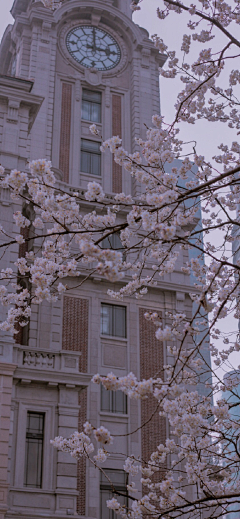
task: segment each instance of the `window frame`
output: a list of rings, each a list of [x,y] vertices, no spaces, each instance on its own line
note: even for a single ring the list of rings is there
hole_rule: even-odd
[[[81,120],[98,124],[102,124],[102,92],[92,90],[85,88],[82,89],[81,112]],[[83,103],[89,103],[89,106],[90,118],[84,118],[83,115]],[[88,97],[85,93],[87,92],[90,94],[98,94],[100,100],[99,101],[90,99],[91,95],[89,95],[89,99],[86,98]],[[96,106],[97,106],[99,110],[99,120],[94,119],[93,114],[95,105]]]
[[[24,402],[20,401],[17,409],[14,410],[14,442],[16,454],[15,459],[11,459],[14,466],[11,476],[11,485],[17,488],[23,489],[26,492],[31,491],[30,487],[24,486],[25,451],[26,445],[27,411],[34,412],[45,413],[45,424],[43,450],[42,481],[42,487],[38,488],[34,487],[34,492],[41,493],[45,490],[54,489],[54,450],[51,446],[50,441],[55,435],[55,404],[40,404],[40,398],[33,403],[30,398],[26,398]],[[17,427],[19,422],[21,423],[21,428]]]
[[[102,167],[101,162],[101,154],[100,147],[101,143],[98,141],[87,139],[81,138],[81,147],[80,168],[80,172],[84,174],[89,175],[96,177],[101,177],[101,173]],[[96,144],[98,145],[98,151],[93,149],[91,151],[90,146],[87,150],[87,145],[85,145],[85,150],[84,148],[84,143],[88,143],[86,142]],[[98,173],[94,173],[94,158],[95,160],[97,156],[98,160]],[[84,169],[83,164],[83,160],[87,160],[87,168]]]
[[[102,513],[103,507],[103,492],[109,492],[109,497],[111,500],[114,496],[117,500],[120,496],[119,496],[112,491],[112,487],[111,487],[110,483],[102,481],[102,472],[100,475],[100,519],[106,519],[106,517],[103,517]],[[109,477],[111,480],[111,473],[120,473],[124,475],[125,479],[125,484],[119,484],[119,485],[113,482],[113,486],[120,492],[126,492],[126,496],[124,496],[124,498],[126,506],[128,506],[127,480],[128,480],[127,474],[122,470],[120,469],[112,469],[108,468],[110,469],[105,469],[104,471]],[[106,500],[105,501],[105,506],[108,511],[109,511],[109,518],[107,519],[116,519],[119,517],[115,514],[114,510],[108,509],[107,509]]]
[[[123,410],[119,411],[117,409],[117,391],[106,390],[101,384],[100,404],[100,408],[101,412],[106,413],[116,414],[118,415],[120,414],[126,416],[128,413],[128,408],[127,395],[120,391],[118,391],[118,394],[122,393],[123,397]],[[109,397],[109,409],[104,409],[103,406],[103,400],[105,392],[106,391]]]
[[[110,303],[102,302],[101,303],[101,335],[105,337],[114,337],[116,340],[121,339],[119,340],[127,339],[127,307],[123,305],[115,305]],[[124,334],[122,335],[116,335],[115,331],[114,329],[116,325],[114,325],[116,319],[114,315],[116,311],[117,307],[125,310],[125,325]],[[112,324],[110,324],[109,328],[111,333],[105,333],[103,330],[104,325],[103,322],[103,314],[102,310],[104,306],[111,307],[112,309]]]
[[[25,452],[24,475],[24,487],[27,488],[41,489],[43,480],[43,470],[44,448],[44,443],[45,421],[45,413],[41,412],[33,411],[27,411],[27,423],[25,439]],[[36,479],[40,478],[39,479],[39,484],[28,484],[28,473],[29,459],[31,458],[31,454],[29,454],[29,447],[31,444],[31,440],[36,440],[40,440],[41,450],[38,456],[37,471],[40,474],[36,474]],[[42,431],[37,433],[29,432],[29,428],[28,428],[30,420],[33,415],[40,417],[42,417]],[[40,469],[38,469],[38,462],[40,465]]]

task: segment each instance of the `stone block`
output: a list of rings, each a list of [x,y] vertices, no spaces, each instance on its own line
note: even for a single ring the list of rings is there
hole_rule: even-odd
[[[58,476],[65,476],[76,477],[77,475],[77,467],[76,463],[75,465],[68,463],[58,463],[57,470]]]
[[[62,488],[66,490],[69,489],[74,489],[75,491],[77,484],[77,478],[75,477],[61,476],[57,476],[57,488]]]

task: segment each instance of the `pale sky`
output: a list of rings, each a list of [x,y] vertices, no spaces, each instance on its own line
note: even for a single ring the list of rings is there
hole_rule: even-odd
[[[11,7],[12,3],[11,0],[0,0],[1,1],[0,14],[0,38],[1,38],[3,34],[5,29],[9,23],[12,23],[13,19],[9,11]]]

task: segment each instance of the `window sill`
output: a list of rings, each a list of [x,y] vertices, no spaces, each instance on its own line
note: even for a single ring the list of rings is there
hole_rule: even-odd
[[[46,494],[51,494],[55,493],[55,490],[53,489],[51,490],[42,488],[32,487],[15,487],[13,486],[9,488],[10,491],[23,492],[37,493]]]
[[[96,178],[100,180],[102,180],[102,175],[98,175],[89,173],[83,172],[80,171],[80,174],[82,178],[83,176],[87,178],[89,177],[92,178]]]
[[[113,341],[127,343],[128,341],[128,339],[123,337],[113,336],[108,335],[100,334],[100,339],[102,340]]]
[[[81,118],[81,122],[83,123],[90,124],[90,125],[94,124],[98,127],[102,127],[102,122],[96,122],[89,120],[88,120]]]
[[[102,417],[110,417],[115,419],[118,418],[122,421],[126,420],[126,422],[129,418],[129,416],[128,414],[116,413],[105,411],[100,411],[99,414]]]

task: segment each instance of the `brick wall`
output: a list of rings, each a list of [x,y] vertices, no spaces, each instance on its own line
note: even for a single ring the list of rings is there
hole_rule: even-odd
[[[25,327],[24,328],[17,323],[16,328],[19,332],[13,337],[15,337],[15,341],[17,344],[26,345],[28,342],[28,340],[29,324]],[[24,243],[19,245],[19,258],[25,258],[25,256],[28,251],[29,245],[29,241],[24,241],[26,242]],[[25,227],[20,229],[20,233],[23,237],[26,240],[30,239],[29,238],[29,233],[30,235],[29,227]],[[24,277],[26,281],[26,276],[24,276]]]
[[[78,492],[77,501],[77,514],[85,516],[86,502],[86,460],[85,456],[78,460],[77,471],[77,488]],[[87,417],[87,388],[84,388],[79,394],[79,404],[80,408],[79,411],[78,424],[78,428],[79,432],[83,432],[83,425],[86,421]]]
[[[122,123],[121,118],[122,120],[121,111],[122,113],[121,104],[121,96],[114,94],[112,96],[112,135],[122,137]],[[113,156],[112,169],[112,192],[117,193],[122,192],[122,167],[115,162]]]
[[[156,328],[152,322],[146,321],[144,314],[155,310],[140,308],[139,313],[140,341],[140,379],[147,379],[155,375],[163,377],[163,367],[164,363],[163,344],[155,338],[155,334]],[[157,400],[153,397],[149,397],[149,398],[141,402],[141,421],[142,427],[141,431],[142,451],[142,457],[144,461],[148,461],[152,452],[156,449],[157,445],[166,441],[166,423],[165,418],[159,416],[159,409],[157,409]],[[161,474],[158,473],[157,478],[161,479]]]
[[[70,147],[71,119],[72,90],[72,86],[68,83],[62,83],[62,92],[61,115],[60,145],[59,167],[63,173],[63,181],[69,184],[69,169]]]
[[[62,339],[62,350],[77,351],[82,353],[79,359],[79,371],[83,373],[87,373],[88,345],[88,325],[89,303],[88,299],[74,298],[76,297],[65,296],[63,302],[63,316]]]
[[[62,349],[72,351],[81,351],[82,354],[79,358],[79,371],[83,373],[87,373],[88,347],[88,328],[89,306],[89,301],[86,299],[65,296],[63,302],[63,317],[62,340]],[[77,503],[77,512],[81,515],[85,515],[86,497],[86,459],[84,457],[78,460],[77,471],[77,488],[78,492]],[[87,388],[86,388],[79,392],[79,404],[78,429],[81,433],[83,426],[87,418]]]

